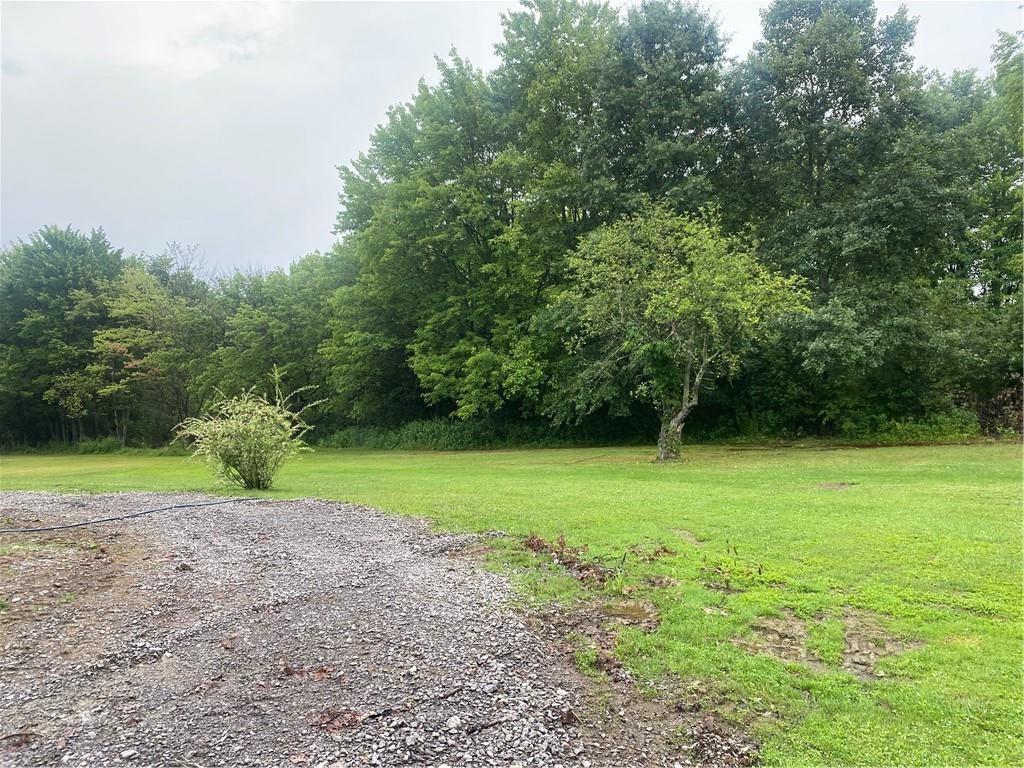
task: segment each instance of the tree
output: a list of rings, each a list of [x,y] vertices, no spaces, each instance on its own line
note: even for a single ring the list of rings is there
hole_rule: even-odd
[[[545,166],[559,162],[575,169],[583,157],[588,139],[592,137],[602,64],[611,51],[612,40],[617,24],[617,14],[605,2],[579,2],[575,0],[522,0],[521,9],[503,16],[503,38],[495,47],[502,62],[492,76],[497,100],[508,119],[508,140]]]
[[[96,284],[93,291],[78,289],[72,293],[73,303],[67,319],[95,327],[86,356],[54,378],[42,399],[58,405],[71,421],[72,439],[84,438],[83,419],[91,416],[92,430],[97,436],[111,431],[124,446],[131,430],[135,440],[144,444],[164,443],[174,425],[191,415],[202,406],[205,395],[199,379],[218,337],[211,292],[206,284],[195,277],[187,263],[182,263],[173,251],[157,257],[131,257],[123,260],[119,275]]]
[[[658,441],[658,459],[675,458],[685,421],[699,401],[701,389],[715,377],[735,371],[745,348],[769,334],[773,320],[803,307],[804,298],[799,278],[785,278],[759,264],[737,240],[724,236],[714,216],[698,219],[675,215],[662,206],[650,206],[641,213],[600,228],[583,241],[570,260],[573,283],[566,298],[580,318],[580,335],[572,343],[581,365],[580,384],[576,389],[577,412],[587,413],[613,397],[644,397],[654,404],[663,420]]]
[[[722,67],[726,46],[712,18],[699,6],[674,0],[646,0],[627,9],[625,20],[617,26],[610,52],[602,57],[594,132],[586,150],[588,177],[608,177],[614,200],[607,203],[618,212],[630,211],[647,196],[661,200],[679,212],[693,212],[710,202],[713,191],[709,176],[718,158],[723,130]]]
[[[774,0],[762,15],[764,36],[744,62],[731,64],[713,18],[685,0],[641,0],[622,12],[594,0],[529,0],[504,16],[497,68],[483,73],[453,52],[371,136],[367,152],[343,169],[337,246],[270,273],[240,272],[209,282],[188,267],[194,254],[175,247],[160,257],[122,257],[103,236],[50,227],[0,253],[0,442],[40,442],[114,434],[138,444],[157,444],[181,421],[200,412],[214,390],[237,396],[276,365],[290,388],[330,390],[331,408],[318,412],[319,426],[333,419],[392,426],[419,418],[597,420],[626,416],[634,428],[652,431],[655,407],[664,423],[663,451],[670,454],[680,430],[791,434],[870,433],[872,423],[930,417],[968,403],[980,413],[1004,397],[1022,368],[1022,35],[1003,34],[994,49],[994,74],[915,72],[910,52],[915,23],[903,10],[881,19],[872,0]],[[768,295],[778,276],[756,263],[806,280],[813,309],[774,322],[742,313],[745,286]],[[600,315],[624,291],[640,310]],[[630,277],[613,296],[593,274]],[[722,217],[676,220],[669,213],[693,216],[711,205]],[[658,243],[660,229],[686,247]],[[694,334],[661,335],[680,323]]]
[[[966,352],[987,335],[964,328],[958,336],[952,316],[980,320],[978,312],[944,311],[948,301],[968,302],[1015,274],[1000,254],[1019,253],[1019,221],[1008,215],[1015,199],[1002,168],[1019,168],[1015,154],[1001,151],[998,135],[978,118],[998,113],[990,108],[989,86],[971,73],[957,73],[949,78],[913,71],[910,51],[915,25],[903,10],[881,20],[871,0],[776,0],[763,14],[764,39],[729,77],[728,139],[716,180],[730,230],[754,229],[761,261],[807,278],[814,290],[814,313],[788,324],[775,349],[753,351],[756,360],[734,384],[734,412],[753,402],[783,415],[773,423],[814,432],[833,432],[846,423],[884,418],[917,418],[952,406],[960,387],[953,374],[977,366],[979,359]]]
[[[1024,31],[1016,34],[1002,33],[993,51],[994,73],[990,81],[992,96],[977,113],[967,129],[976,144],[975,156],[979,162],[972,176],[980,182],[976,191],[976,227],[971,227],[973,252],[977,259],[971,266],[972,277],[987,302],[994,307],[1018,302],[1024,265],[1022,258],[1022,229],[1024,225],[1024,178],[1022,174],[1022,152],[1024,148],[1024,111],[1021,106],[1024,87]]]
[[[887,167],[886,150],[914,114],[919,89],[909,50],[915,27],[904,9],[878,22],[872,0],[775,0],[762,16],[764,38],[730,80],[729,144],[719,185],[731,200],[727,210],[739,227],[751,221],[757,224],[762,256],[769,262],[812,279],[820,297],[827,294],[834,282],[875,254],[858,239],[848,241],[850,200],[874,168]]]
[[[62,377],[81,371],[89,361],[93,332],[109,323],[103,304],[94,301],[88,312],[79,311],[86,299],[96,299],[103,285],[117,276],[122,268],[122,251],[112,248],[101,228],[86,235],[73,229],[50,226],[0,252],[0,424],[22,440],[40,441],[48,439],[65,440],[75,436],[84,414],[82,400],[69,392],[80,389],[81,381],[73,384]]]
[[[322,347],[332,360],[340,402],[351,418],[393,421],[398,414],[425,413],[424,403],[434,414],[468,417],[500,409],[509,395],[503,373],[550,273],[536,262],[550,253],[545,248],[519,250],[524,241],[510,233],[522,188],[522,156],[501,150],[501,114],[496,112],[491,87],[484,75],[454,54],[450,62],[438,61],[441,82],[432,88],[422,83],[412,103],[391,109],[388,123],[376,132],[369,152],[343,171],[345,209],[337,221],[359,270],[356,280],[336,293],[332,339]]]
[[[266,274],[259,273],[237,274],[222,280],[219,285],[226,316],[220,343],[207,364],[203,380],[219,390],[232,395],[243,392],[276,365],[289,386],[301,390],[296,396],[296,406],[306,405],[307,386],[325,392],[331,365],[319,348],[330,338],[330,306],[335,290],[353,279],[346,248],[337,246],[326,254],[311,253],[293,263],[287,271],[278,269]]]

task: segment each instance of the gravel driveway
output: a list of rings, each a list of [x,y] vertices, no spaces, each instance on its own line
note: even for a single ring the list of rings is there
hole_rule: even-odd
[[[343,766],[400,764],[618,766],[688,763],[671,744],[672,727],[634,721],[576,671],[561,645],[539,636],[509,604],[511,591],[503,578],[483,571],[460,551],[476,538],[432,534],[421,521],[389,516],[367,508],[315,500],[238,502],[225,505],[163,512],[141,518],[46,535],[0,535],[0,594],[8,603],[0,618],[0,765]],[[79,497],[0,492],[0,517],[21,525],[47,525],[206,499],[198,496],[130,493]]]

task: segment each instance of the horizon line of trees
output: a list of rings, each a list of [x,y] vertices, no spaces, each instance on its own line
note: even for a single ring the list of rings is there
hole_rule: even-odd
[[[392,106],[365,153],[342,168],[337,244],[281,270],[202,277],[188,251],[175,246],[159,256],[124,255],[103,234],[50,226],[0,251],[0,444],[31,444],[113,436],[123,444],[161,445],[175,425],[202,412],[217,397],[261,385],[276,364],[290,389],[314,386],[308,398],[329,400],[309,418],[322,434],[355,424],[387,428],[422,419],[595,426],[595,432],[642,433],[668,421],[664,382],[675,388],[696,337],[730,345],[723,364],[687,387],[689,428],[703,434],[868,435],[882,424],[958,413],[978,420],[984,429],[1019,429],[1022,352],[1022,35],[1001,33],[989,75],[915,71],[910,52],[916,26],[905,9],[881,19],[872,0],[776,0],[762,15],[763,37],[743,61],[727,60],[723,35],[704,9],[674,0],[649,0],[620,12],[587,0],[531,0],[504,16],[497,68],[484,73],[455,53],[437,61],[438,83],[421,81],[409,102]],[[774,312],[746,288],[757,274],[764,286],[798,291],[802,299]],[[636,267],[664,241],[653,231],[679,237],[648,268]],[[701,322],[694,337],[679,333],[679,320]]]

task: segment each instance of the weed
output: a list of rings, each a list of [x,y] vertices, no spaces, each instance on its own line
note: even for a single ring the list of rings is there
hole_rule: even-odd
[[[589,677],[594,678],[601,678],[603,676],[598,666],[598,650],[596,646],[589,645],[583,647],[577,648],[574,653],[574,658],[575,664],[578,670]]]
[[[605,589],[609,594],[617,596],[623,596],[627,594],[627,578],[625,568],[619,568],[614,571],[612,576],[607,579],[605,583]]]
[[[845,643],[843,622],[835,619],[824,619],[808,623],[807,628],[806,647],[809,652],[824,663],[837,668],[842,662]]]
[[[572,547],[568,545],[563,534],[559,534],[558,538],[554,544],[546,541],[535,533],[531,532],[523,540],[524,547],[538,554],[544,553],[549,555],[554,563],[563,567],[582,582],[599,585],[606,583],[613,573],[612,569],[605,567],[594,560],[583,557],[587,550],[587,545]]]

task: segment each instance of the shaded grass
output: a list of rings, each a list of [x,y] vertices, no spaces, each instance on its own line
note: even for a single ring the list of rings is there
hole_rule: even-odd
[[[498,529],[519,537],[535,532],[549,541],[563,534],[571,546],[588,545],[588,555],[624,565],[606,594],[627,593],[655,604],[663,620],[656,632],[622,631],[616,653],[638,678],[676,680],[680,697],[693,696],[750,729],[763,741],[762,756],[768,764],[1023,764],[1021,574],[1022,570],[1020,445],[988,445],[863,449],[750,451],[708,446],[686,448],[685,460],[673,465],[652,464],[648,449],[580,449],[459,453],[323,451],[301,457],[283,471],[275,497],[316,496],[370,504],[393,512],[428,516],[441,528],[477,531]],[[191,490],[222,492],[199,465],[172,456],[19,456],[0,459],[0,487],[54,491]],[[841,663],[851,612],[867,615],[908,650],[882,659],[870,680],[852,675]],[[784,615],[804,622],[807,649],[822,662],[816,668],[741,647],[759,618]],[[515,569],[525,589],[542,599],[572,600],[580,587],[564,573],[535,568],[538,557],[498,538],[489,558]],[[674,553],[650,562],[629,554],[630,548],[664,544]],[[671,579],[669,587],[647,586],[656,577]]]

